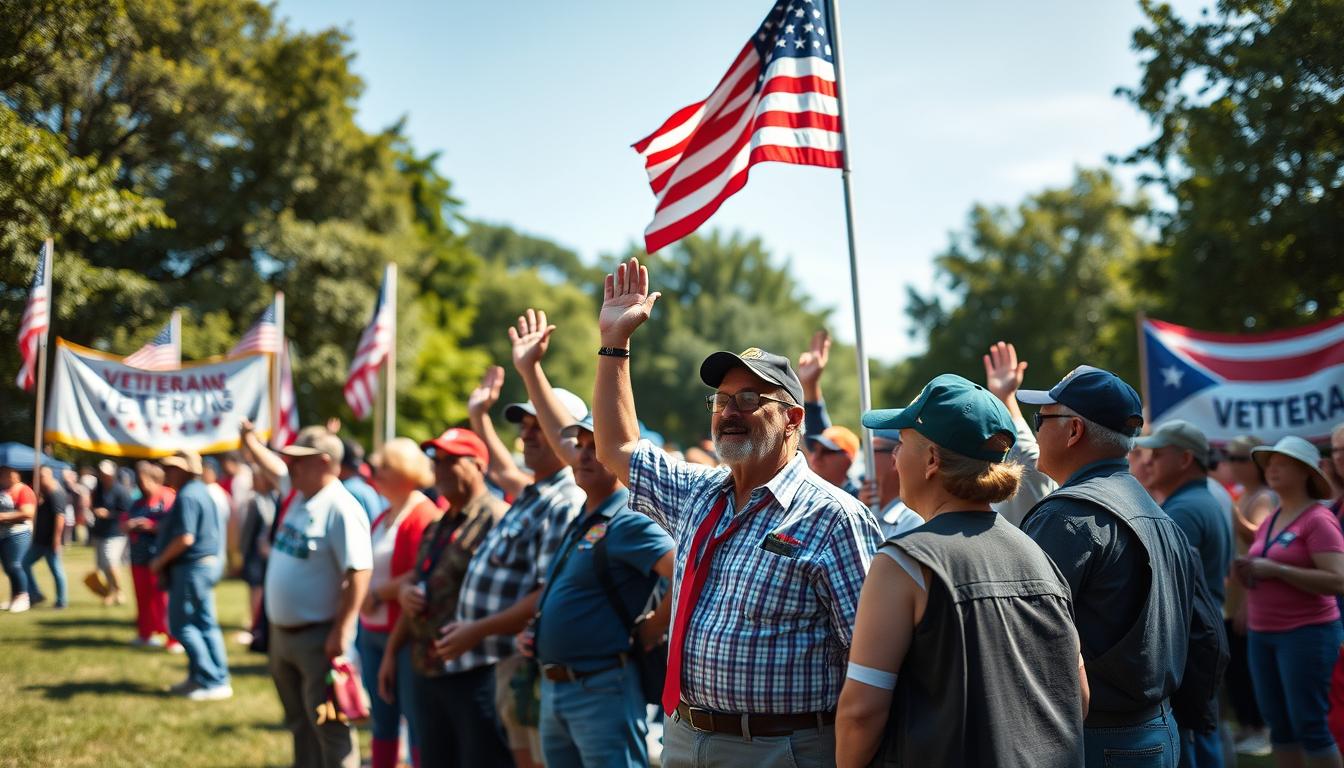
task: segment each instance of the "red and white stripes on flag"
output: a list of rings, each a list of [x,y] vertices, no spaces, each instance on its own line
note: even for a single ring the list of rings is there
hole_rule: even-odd
[[[292,370],[290,344],[287,342],[283,345],[279,360],[280,367],[278,401],[278,422],[275,426],[271,442],[273,447],[281,448],[294,442],[300,429]]]
[[[50,328],[50,280],[52,264],[52,241],[48,240],[44,245],[35,270],[28,299],[21,322],[17,339],[22,364],[15,382],[18,386],[25,391],[34,391],[40,343]]]
[[[273,301],[254,324],[230,351],[228,356],[238,356],[248,354],[262,353],[277,354],[281,349],[281,340],[280,333],[276,320],[276,307]]]
[[[371,321],[362,333],[343,391],[345,399],[357,420],[366,419],[373,409],[378,385],[377,378],[378,371],[395,342],[393,331],[395,304],[389,294],[389,281],[386,271]]]
[[[124,359],[124,364],[146,370],[175,370],[181,367],[181,347],[180,340],[174,331],[175,324],[171,321],[148,343]]]
[[[654,218],[646,229],[646,251],[653,252],[688,235],[713,214],[725,200],[745,186],[752,164],[769,161],[837,168],[843,165],[843,148],[833,51],[827,27],[828,18],[825,0],[780,0],[741,51],[709,98],[675,112],[657,131],[633,146],[644,159],[651,187],[657,199]]]

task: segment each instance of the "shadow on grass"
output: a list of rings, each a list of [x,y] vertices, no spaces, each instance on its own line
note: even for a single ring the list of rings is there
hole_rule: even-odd
[[[121,639],[102,636],[78,635],[74,636],[64,635],[55,637],[41,637],[37,639],[37,649],[45,651],[56,651],[77,648],[113,648],[134,651],[127,642]]]
[[[270,678],[269,668],[266,662],[244,663],[236,663],[231,655],[228,669],[231,675],[238,676],[253,676]]]
[[[54,629],[73,628],[106,627],[128,628],[134,631],[134,618],[129,619],[125,617],[88,617],[70,616],[58,618],[44,618],[35,622],[37,626]]]
[[[100,681],[72,682],[28,686],[23,690],[41,694],[44,698],[63,701],[82,694],[147,696],[161,699],[166,695],[158,688],[141,683],[124,680]]]

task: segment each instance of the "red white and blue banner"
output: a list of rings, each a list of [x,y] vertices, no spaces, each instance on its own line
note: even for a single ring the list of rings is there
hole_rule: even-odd
[[[179,449],[190,449],[204,454],[238,449],[240,442],[239,429],[242,418],[252,421],[263,440],[270,436],[270,357],[259,354],[192,363],[171,371],[153,371],[127,365],[123,359],[57,339],[54,374],[45,423],[45,440],[111,456],[154,458],[168,455]]]
[[[1212,442],[1221,442],[1246,433],[1269,443],[1292,434],[1312,440],[1327,439],[1334,426],[1344,421],[1344,317],[1337,317],[1311,326],[1293,330],[1250,334],[1229,334],[1205,332],[1156,320],[1144,320],[1142,331],[1146,361],[1149,420],[1154,426],[1170,419],[1183,419],[1200,427]]]

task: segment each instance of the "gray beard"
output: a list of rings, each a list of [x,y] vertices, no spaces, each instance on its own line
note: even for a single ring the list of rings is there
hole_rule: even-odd
[[[721,443],[718,434],[713,437],[714,447],[722,463],[731,467],[761,459],[778,451],[782,444],[784,437],[781,433],[768,433],[761,439],[751,437],[729,444]]]

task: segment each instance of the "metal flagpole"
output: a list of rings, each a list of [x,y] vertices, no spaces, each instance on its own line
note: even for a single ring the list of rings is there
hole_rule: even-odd
[[[170,333],[173,343],[176,349],[177,364],[177,368],[180,368],[182,359],[181,327],[181,314],[180,310],[173,310],[170,321],[171,328]]]
[[[271,355],[270,420],[270,443],[274,446],[276,438],[280,431],[280,396],[281,360],[286,351],[287,340],[285,334],[284,295],[283,291],[277,291],[273,300],[275,320],[279,345],[279,350]]]
[[[1146,313],[1141,310],[1136,313],[1136,326],[1139,348],[1140,382],[1141,386],[1143,426],[1143,433],[1147,434],[1152,430],[1149,422],[1150,398],[1147,348],[1145,336]]]
[[[392,441],[396,434],[396,394],[397,330],[397,264],[388,264],[385,279],[387,299],[390,304],[389,320],[390,328],[390,345],[383,364],[384,377],[383,381],[385,414],[383,421],[384,433],[383,438],[384,442]]]
[[[870,380],[868,362],[864,344],[862,316],[860,305],[859,273],[854,228],[851,175],[851,147],[849,135],[842,62],[842,54],[838,0],[830,0],[827,5],[833,47],[838,111],[842,140],[842,179],[848,248],[856,348],[858,360],[860,410],[861,414],[871,409]],[[871,430],[861,429],[866,471],[870,479],[874,479],[874,457]]]
[[[44,241],[42,260],[44,260],[43,269],[47,307],[47,318],[46,326],[39,335],[37,349],[35,424],[33,448],[34,452],[32,471],[32,482],[34,491],[39,497],[43,495],[39,478],[39,471],[42,463],[44,436],[47,345],[50,325],[55,314],[54,299],[51,288],[53,283],[52,274],[54,242],[49,238]]]

